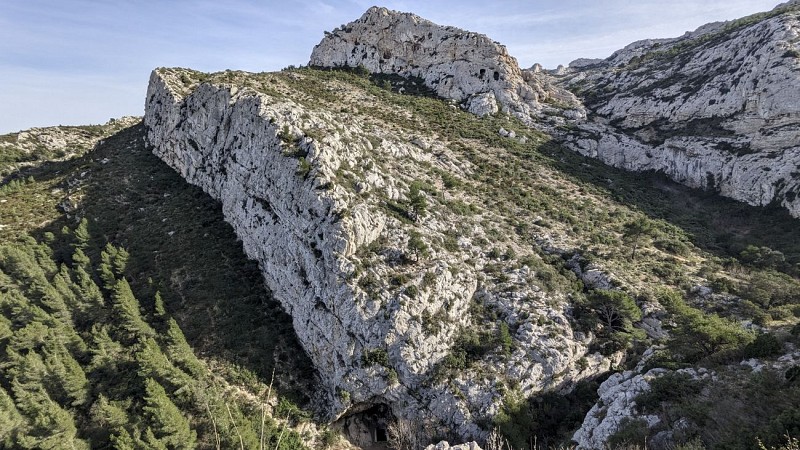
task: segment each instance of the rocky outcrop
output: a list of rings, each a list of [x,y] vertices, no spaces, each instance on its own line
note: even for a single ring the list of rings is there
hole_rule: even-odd
[[[557,82],[579,94],[589,111],[588,119],[575,121],[570,131],[558,133],[568,147],[611,165],[635,171],[659,171],[688,186],[716,191],[722,195],[754,205],[780,204],[796,217],[800,217],[800,145],[800,49],[796,46],[800,36],[800,8],[793,2],[769,12],[731,22],[708,24],[680,38],[640,41],[630,45],[603,61],[576,61]]]
[[[480,446],[476,442],[472,442],[461,444],[455,445],[451,445],[446,441],[442,441],[434,445],[433,444],[426,447],[425,450],[482,450]]]
[[[575,433],[572,438],[579,450],[602,450],[608,448],[607,444],[610,438],[629,422],[633,420],[640,421],[651,429],[660,424],[662,420],[657,414],[644,414],[637,410],[636,398],[651,389],[651,383],[653,379],[673,373],[686,376],[691,380],[701,380],[712,381],[716,377],[713,373],[705,369],[681,369],[674,372],[666,369],[656,368],[641,374],[642,364],[634,371],[627,371],[614,374],[601,384],[598,390],[599,400],[587,414],[582,425]],[[677,419],[673,425],[677,428],[681,427],[684,421]],[[662,433],[659,441],[669,441],[669,437]],[[670,444],[664,448],[673,448]],[[663,448],[660,444],[656,448]]]
[[[587,414],[581,427],[573,436],[573,441],[577,442],[579,449],[589,450],[604,449],[609,438],[618,431],[623,422],[637,416],[635,410],[636,406],[635,397],[651,389],[648,380],[660,373],[665,372],[661,369],[656,369],[643,375],[631,372],[617,373],[601,384],[598,392],[600,399]],[[659,420],[657,416],[643,416],[649,427],[655,425]]]
[[[508,382],[525,396],[547,389],[567,389],[574,381],[606,371],[617,359],[587,353],[593,336],[571,330],[568,298],[557,293],[545,294],[533,281],[535,275],[525,266],[493,260],[466,235],[447,247],[442,245],[459,219],[442,198],[428,197],[427,215],[397,213],[409,200],[412,181],[436,182],[430,175],[445,172],[463,178],[471,165],[458,159],[445,145],[415,128],[405,132],[393,123],[380,123],[375,114],[353,116],[370,98],[333,81],[324,88],[336,94],[336,108],[318,104],[301,87],[308,82],[302,72],[257,75],[231,72],[211,76],[181,69],[159,69],[151,75],[144,121],[152,151],[184,177],[220,201],[227,221],[232,224],[248,256],[258,261],[268,287],[291,315],[298,338],[320,373],[319,407],[328,421],[387,405],[393,417],[421,421],[470,439],[484,434],[476,423],[498,412]],[[450,355],[459,335],[482,336],[491,342],[503,323],[511,330],[511,346],[487,348],[470,357],[482,370],[464,370],[466,352]],[[495,281],[480,273],[489,262],[504,275]],[[483,319],[470,312],[473,304],[493,313]],[[484,235],[479,222],[475,224],[478,237]]]
[[[481,116],[502,110],[516,115],[524,121],[529,121],[532,114],[541,109],[540,103],[561,92],[562,96],[570,97],[568,92],[553,88],[549,89],[533,76],[524,76],[515,59],[508,54],[506,47],[481,34],[466,31],[450,26],[441,26],[412,14],[372,6],[360,19],[329,32],[313,50],[309,65],[324,67],[364,67],[372,73],[397,74],[406,77],[418,77],[439,96],[465,103],[469,111]]]

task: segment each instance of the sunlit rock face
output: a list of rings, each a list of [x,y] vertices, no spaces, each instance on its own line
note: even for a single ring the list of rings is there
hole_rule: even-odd
[[[688,186],[716,191],[724,196],[758,206],[780,204],[796,217],[800,217],[800,169],[800,52],[797,46],[800,24],[797,2],[793,2],[766,13],[732,22],[708,24],[680,38],[639,41],[624,48],[605,60],[577,61],[558,77],[557,83],[578,93],[589,111],[589,120],[577,122],[573,130],[561,134],[563,141],[572,149],[615,166],[637,171],[657,170]]]
[[[395,74],[407,77],[419,77],[441,97],[467,103],[471,111],[481,115],[496,112],[498,108],[527,119],[539,106],[539,100],[548,95],[542,87],[525,81],[516,60],[508,54],[506,47],[481,34],[466,31],[450,26],[441,26],[413,14],[372,7],[359,19],[329,33],[323,39],[313,50],[309,65],[324,67],[364,67],[372,73]]]

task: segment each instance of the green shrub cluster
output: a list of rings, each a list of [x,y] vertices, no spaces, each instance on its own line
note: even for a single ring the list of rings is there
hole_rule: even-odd
[[[688,305],[678,293],[664,289],[659,293],[659,300],[672,316],[676,325],[667,344],[673,355],[683,362],[694,363],[707,358],[722,358],[727,359],[739,357],[744,347],[754,340],[753,334],[743,329],[740,324],[734,321],[720,317],[715,314],[709,314]]]

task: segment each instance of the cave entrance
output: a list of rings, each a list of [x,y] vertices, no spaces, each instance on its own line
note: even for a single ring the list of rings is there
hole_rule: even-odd
[[[374,440],[376,443],[387,442],[388,440],[387,432],[386,428],[375,427],[375,433]]]
[[[388,405],[381,403],[372,405],[368,404],[353,405],[345,416],[334,423],[333,427],[339,430],[344,437],[354,445],[366,450],[383,450],[388,449],[388,426],[394,418]]]

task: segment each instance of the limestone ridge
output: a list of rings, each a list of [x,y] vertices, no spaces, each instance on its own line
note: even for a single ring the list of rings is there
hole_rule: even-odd
[[[371,239],[370,233],[381,230],[382,223],[371,223],[362,231],[350,230],[339,214],[341,209],[334,196],[320,193],[301,177],[295,176],[297,159],[284,155],[279,133],[285,124],[289,132],[291,121],[301,113],[298,106],[286,103],[269,105],[259,96],[203,84],[187,97],[175,87],[181,85],[174,72],[154,71],[150,79],[144,122],[148,130],[148,140],[156,154],[191,183],[199,186],[222,204],[226,220],[233,225],[249,257],[258,261],[267,283],[292,317],[298,337],[315,363],[323,380],[346,379],[352,367],[357,366],[352,359],[354,339],[370,340],[368,336],[348,336],[349,321],[365,319],[354,309],[353,294],[339,279],[343,270],[336,255],[352,252],[352,245]],[[310,159],[315,159],[315,148],[306,141],[299,145],[308,150]],[[363,333],[368,335],[373,331],[362,326]]]
[[[372,73],[395,74],[407,77],[419,77],[441,97],[463,102],[470,111],[479,115],[492,114],[501,109],[528,121],[532,113],[540,109],[540,102],[549,94],[535,82],[526,82],[515,58],[509,55],[505,47],[484,35],[466,31],[450,26],[440,26],[413,14],[394,11],[378,7],[372,7],[357,20],[326,34],[322,41],[313,49],[309,65],[325,67],[363,66]]]
[[[710,23],[675,39],[651,39],[634,42],[604,60],[580,59],[556,71],[542,71],[538,66],[522,71],[504,47],[483,35],[433,23],[412,14],[372,7],[359,19],[327,34],[313,50],[309,65],[326,67],[365,66],[370,72],[419,77],[440,96],[461,102],[470,111],[480,116],[502,111],[515,115],[529,125],[553,134],[570,149],[617,167],[635,171],[658,170],[678,182],[758,206],[781,205],[800,218],[800,150],[797,146],[800,138],[800,95],[798,35],[798,2],[788,2],[769,12],[729,22]]]
[[[577,93],[589,111],[588,119],[575,121],[572,131],[558,133],[568,147],[611,165],[635,171],[657,170],[686,185],[715,191],[724,196],[756,205],[780,204],[796,217],[800,217],[800,146],[800,12],[797,2],[790,2],[768,12],[733,21],[705,25],[679,38],[639,41],[619,50],[605,60],[578,60],[555,76],[556,83]]]
[[[225,217],[242,240],[246,254],[258,262],[268,286],[290,315],[298,337],[317,369],[320,377],[319,406],[329,420],[386,404],[396,417],[425,421],[463,437],[482,435],[477,423],[496,414],[503,397],[502,379],[512,379],[523,396],[549,389],[568,388],[572,382],[606,371],[620,359],[588,352],[593,336],[573,331],[567,316],[568,299],[559,294],[545,294],[532,282],[532,271],[507,263],[502,283],[480,275],[492,259],[467,237],[460,238],[455,251],[433,244],[443,241],[459,218],[444,208],[433,209],[425,219],[410,225],[387,213],[386,203],[404,201],[410,180],[426,177],[432,166],[463,177],[470,164],[457,159],[446,146],[414,129],[407,133],[379,120],[304,102],[309,96],[294,84],[303,82],[303,73],[268,75],[255,81],[261,92],[246,85],[255,75],[225,73],[213,81],[202,81],[196,72],[179,69],[157,69],[150,78],[144,122],[153,152],[187,179],[221,202]],[[514,324],[513,352],[491,351],[480,358],[481,371],[465,370],[445,380],[436,378],[436,366],[446,357],[459,334],[473,328],[491,331],[497,322],[475,324],[469,310],[472,302],[485,304]],[[423,262],[403,263],[412,234],[427,243],[429,253]],[[339,104],[354,107],[370,100],[334,83],[327,88],[336,91]],[[530,254],[532,249],[520,247],[518,251]],[[349,179],[360,180],[351,187]]]

